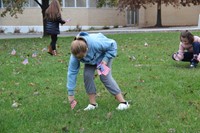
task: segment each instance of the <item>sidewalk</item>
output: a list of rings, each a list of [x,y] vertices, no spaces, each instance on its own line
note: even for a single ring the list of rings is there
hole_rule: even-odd
[[[200,28],[196,26],[192,26],[188,27],[172,27],[156,28],[143,28],[131,27],[117,28],[102,30],[98,30],[86,31],[84,32],[93,33],[98,33],[100,32],[104,34],[125,34],[132,33],[149,32],[164,32],[179,31],[183,30],[196,31],[200,31]],[[43,33],[35,33],[19,34],[13,34],[10,33],[6,34],[0,34],[0,39],[4,39],[21,38],[42,38]],[[60,32],[62,33],[58,35],[62,37],[69,36],[75,36],[79,33],[77,32]]]

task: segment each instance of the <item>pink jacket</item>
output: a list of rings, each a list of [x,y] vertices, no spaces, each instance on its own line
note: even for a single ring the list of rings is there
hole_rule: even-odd
[[[184,43],[180,42],[179,47],[179,48],[178,52],[176,56],[174,56],[177,61],[179,61],[183,59],[184,57],[184,53],[185,51],[192,52],[193,52],[193,49],[192,44],[186,45]],[[194,36],[194,42],[199,42],[200,44],[200,37],[196,36]],[[200,56],[199,55],[198,60],[200,60]]]

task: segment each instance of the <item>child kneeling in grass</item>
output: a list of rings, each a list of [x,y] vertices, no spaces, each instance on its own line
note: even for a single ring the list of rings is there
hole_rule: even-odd
[[[190,62],[190,68],[194,68],[197,67],[198,62],[200,61],[200,57],[199,52],[200,54],[200,37],[196,36],[195,36],[187,30],[186,30],[182,32],[181,31],[180,37],[180,41],[179,48],[178,52],[173,54],[172,57],[174,60],[179,61],[183,61]]]
[[[113,78],[110,69],[112,65],[112,59],[116,56],[117,52],[117,45],[115,41],[115,40],[107,38],[102,34],[101,33],[95,34],[89,34],[86,32],[80,32],[76,37],[74,41],[72,41],[71,46],[71,53],[68,69],[67,81],[68,95],[69,102],[71,103],[71,108],[73,109],[77,103],[75,99],[74,98],[74,90],[76,86],[76,82],[78,71],[79,73],[80,66],[80,62],[84,63],[84,83],[86,91],[89,97],[89,105],[83,110],[91,110],[95,109],[99,106],[96,102],[96,87],[94,82],[94,78],[95,70],[99,69],[98,70],[100,73],[100,79],[101,81],[110,93],[115,96],[115,97],[120,103],[116,109],[119,110],[124,110],[128,108],[129,108],[129,103],[124,99],[120,89],[118,85],[114,79]]]

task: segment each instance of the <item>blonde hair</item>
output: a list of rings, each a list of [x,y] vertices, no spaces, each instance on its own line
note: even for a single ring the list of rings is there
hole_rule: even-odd
[[[86,40],[81,39],[77,39],[77,40],[72,41],[71,46],[71,51],[73,55],[76,55],[82,53],[86,53],[87,51],[87,45],[85,41]]]
[[[45,13],[45,17],[46,19],[55,21],[56,20],[59,18],[61,18],[61,11],[60,4],[58,0],[52,0],[52,1],[49,6],[46,10]]]

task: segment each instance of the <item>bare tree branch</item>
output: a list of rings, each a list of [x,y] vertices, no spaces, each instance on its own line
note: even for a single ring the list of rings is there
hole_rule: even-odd
[[[40,1],[37,0],[33,0],[39,5],[42,9],[42,4],[38,2]]]

